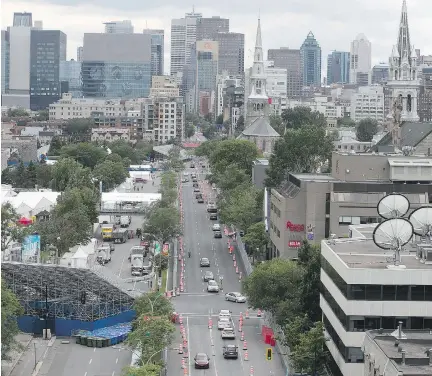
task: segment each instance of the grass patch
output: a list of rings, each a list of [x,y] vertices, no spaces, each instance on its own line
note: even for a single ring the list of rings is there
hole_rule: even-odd
[[[167,290],[167,276],[168,270],[162,270],[162,280],[161,287],[162,291],[166,292]]]

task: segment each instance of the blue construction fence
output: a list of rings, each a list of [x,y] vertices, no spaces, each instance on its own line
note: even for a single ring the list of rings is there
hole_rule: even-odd
[[[76,320],[61,318],[54,318],[48,317],[48,321],[38,316],[29,316],[25,315],[18,317],[18,326],[21,331],[25,333],[42,334],[43,330],[47,328],[51,330],[51,332],[57,336],[70,336],[80,330],[89,331],[93,331],[107,327],[116,326],[114,325],[130,322],[134,320],[136,316],[135,311],[129,310],[116,315],[93,321],[88,321]]]

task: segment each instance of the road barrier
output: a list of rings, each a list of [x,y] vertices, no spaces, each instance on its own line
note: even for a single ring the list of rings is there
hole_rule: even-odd
[[[244,333],[242,330],[241,337],[241,341],[244,341]]]
[[[183,354],[183,345],[181,344],[179,345],[178,354]]]
[[[236,268],[236,273],[239,274],[239,269],[237,265]]]
[[[250,368],[250,376],[253,376],[254,374],[254,369],[252,365]]]
[[[248,351],[246,350],[244,354],[244,359],[242,360],[247,361],[248,361]]]
[[[245,313],[245,318],[248,319],[249,319],[249,310],[247,309]]]

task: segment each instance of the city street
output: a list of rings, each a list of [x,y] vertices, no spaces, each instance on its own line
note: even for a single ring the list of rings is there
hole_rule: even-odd
[[[185,292],[172,300],[178,313],[182,314],[187,338],[187,352],[191,355],[185,359],[188,376],[219,376],[250,375],[252,365],[254,374],[261,376],[281,376],[285,374],[282,368],[278,354],[274,353],[272,361],[267,361],[265,350],[268,346],[262,339],[260,325],[261,318],[257,318],[256,312],[249,311],[250,319],[244,319],[243,330],[248,356],[245,360],[246,351],[239,331],[239,321],[240,311],[245,318],[247,304],[227,302],[224,296],[226,292],[241,291],[241,285],[233,263],[233,257],[229,253],[227,245],[227,238],[217,239],[213,237],[212,225],[218,221],[210,221],[206,209],[206,204],[197,204],[191,182],[183,183],[182,194],[184,213],[184,240],[185,254],[191,250],[191,259],[186,256],[185,279]],[[217,328],[217,317],[220,309],[228,309],[232,311],[233,322],[237,337],[234,341],[222,340],[220,332]],[[181,342],[180,330],[178,326],[176,334],[176,341],[169,353],[168,372],[170,376],[181,375],[185,374],[181,366],[183,356],[176,350]],[[223,290],[218,293],[208,293],[206,289],[207,284],[203,280],[203,274],[208,270],[212,271],[217,281],[222,277]],[[227,360],[223,358],[222,349],[224,342],[238,345],[240,357],[236,360]],[[210,357],[210,369],[206,370],[194,369],[194,356],[199,352],[206,352]],[[198,174],[201,191],[205,199],[212,196],[213,192],[210,186],[203,181],[205,173]],[[211,264],[210,268],[200,268],[199,262],[202,257],[208,257]],[[188,173],[199,172],[194,169],[187,169]],[[212,326],[209,330],[209,317],[212,317]]]

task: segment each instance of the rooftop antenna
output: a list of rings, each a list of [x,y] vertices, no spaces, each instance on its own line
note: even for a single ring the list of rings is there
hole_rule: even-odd
[[[409,219],[413,227],[414,234],[422,237],[422,238],[426,237],[430,241],[432,241],[432,207],[420,207],[412,212],[409,217]]]
[[[410,208],[410,203],[406,196],[399,194],[392,193],[384,197],[378,202],[377,209],[378,213],[381,217],[385,219],[400,218],[406,215]]]

